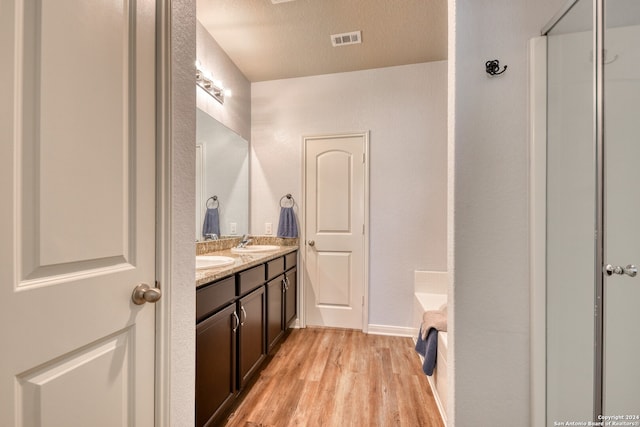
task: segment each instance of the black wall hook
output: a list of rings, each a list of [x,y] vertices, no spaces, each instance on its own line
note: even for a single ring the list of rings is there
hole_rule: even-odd
[[[505,72],[507,68],[506,64],[503,69],[500,71],[500,69],[499,60],[495,59],[497,60],[490,60],[485,63],[486,71],[486,72],[492,76],[499,75]]]

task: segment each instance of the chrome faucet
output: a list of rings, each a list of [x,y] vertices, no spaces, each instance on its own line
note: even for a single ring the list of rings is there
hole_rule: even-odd
[[[245,248],[248,243],[252,242],[252,239],[248,237],[250,236],[246,234],[244,235],[243,235],[242,239],[238,245],[237,244],[237,248]]]
[[[218,240],[218,235],[214,233],[208,233],[204,235],[205,239],[205,241],[208,240]]]

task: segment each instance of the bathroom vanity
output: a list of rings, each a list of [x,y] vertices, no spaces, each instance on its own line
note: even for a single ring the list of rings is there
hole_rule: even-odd
[[[276,345],[284,336],[291,322],[296,318],[298,246],[281,246],[276,251],[238,254],[228,250],[220,251],[215,254],[234,258],[234,263],[224,267],[196,270],[196,426],[210,426],[218,423],[237,398],[259,371],[269,354],[276,350]]]

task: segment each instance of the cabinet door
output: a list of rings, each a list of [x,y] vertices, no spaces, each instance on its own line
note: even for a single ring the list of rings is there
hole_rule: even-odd
[[[265,291],[265,287],[262,286],[238,301],[239,314],[241,321],[241,325],[239,329],[239,389],[242,389],[247,381],[257,369],[263,360],[266,353],[265,336],[265,320],[266,316]]]
[[[235,392],[236,354],[236,335],[234,331],[237,326],[237,321],[234,312],[237,305],[233,304],[203,321],[196,326],[196,427],[204,426],[218,414],[222,412],[233,400]]]
[[[284,329],[283,324],[283,307],[284,275],[281,275],[268,282],[266,286],[267,296],[267,336],[268,350],[270,350],[280,337]]]
[[[285,273],[286,280],[284,304],[284,322],[283,329],[286,330],[291,322],[297,316],[297,268],[293,268]]]

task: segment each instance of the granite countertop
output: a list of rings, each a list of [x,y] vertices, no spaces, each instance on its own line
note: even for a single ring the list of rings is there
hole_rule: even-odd
[[[279,249],[274,251],[240,254],[234,253],[229,249],[214,251],[206,253],[206,255],[214,255],[230,257],[235,259],[235,263],[227,266],[203,269],[197,269],[195,274],[196,288],[216,280],[228,277],[238,272],[266,262],[292,252],[298,251],[298,245],[288,245],[286,246],[279,246]]]

